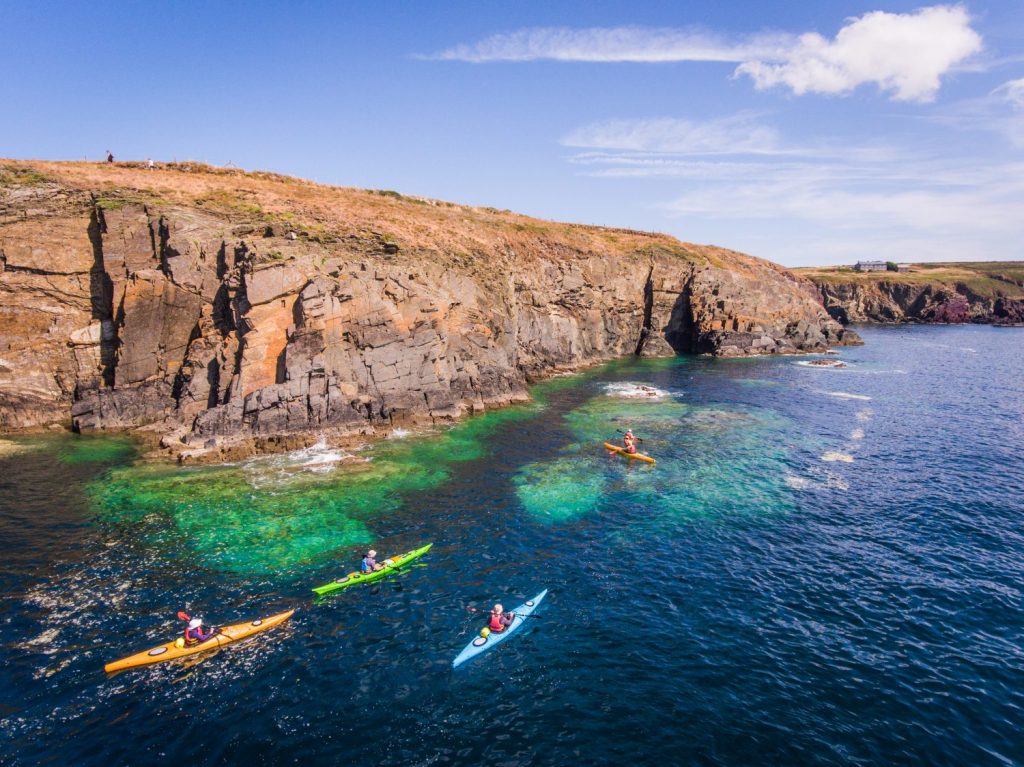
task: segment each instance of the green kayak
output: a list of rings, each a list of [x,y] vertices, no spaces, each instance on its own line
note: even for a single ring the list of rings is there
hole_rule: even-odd
[[[355,571],[343,576],[328,584],[312,589],[317,595],[322,596],[358,583],[363,583],[378,580],[421,556],[430,550],[432,543],[420,548],[382,561],[383,569],[367,573]]]

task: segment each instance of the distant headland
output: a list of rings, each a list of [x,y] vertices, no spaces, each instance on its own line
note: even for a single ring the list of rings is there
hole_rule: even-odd
[[[829,314],[843,323],[858,322],[986,323],[1000,325],[1024,325],[1024,261],[1004,262],[961,262],[901,264],[881,262],[864,262],[848,267],[800,268],[792,271],[814,283]]]

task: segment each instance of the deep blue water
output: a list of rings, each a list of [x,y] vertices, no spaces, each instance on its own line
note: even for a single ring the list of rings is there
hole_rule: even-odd
[[[327,447],[236,466],[187,470],[141,463],[124,440],[59,437],[20,439],[0,453],[0,764],[223,764],[555,765],[572,764],[883,764],[998,765],[1024,763],[1024,617],[1024,330],[971,327],[862,328],[866,346],[840,351],[846,369],[813,369],[797,359],[626,361],[539,388],[535,406],[479,419],[446,435],[392,440],[343,460]],[[184,606],[219,624],[299,607],[290,624],[195,662],[160,665],[107,677],[103,663],[167,640],[179,629],[173,614]],[[551,593],[527,629],[453,673],[450,662],[481,625],[465,607],[518,603],[546,586]],[[390,554],[430,541],[436,545],[418,567],[315,604],[308,590],[348,568],[366,543]],[[630,425],[659,462],[652,468],[607,456],[598,443]],[[637,383],[656,387],[655,397],[632,397]]]

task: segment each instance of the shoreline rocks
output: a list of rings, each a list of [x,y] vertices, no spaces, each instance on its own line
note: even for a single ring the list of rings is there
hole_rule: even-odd
[[[312,438],[365,439],[395,428],[447,423],[466,415],[527,400],[527,382],[626,355],[710,354],[725,357],[816,352],[861,340],[835,322],[791,274],[767,262],[722,249],[686,244],[662,235],[540,222],[511,214],[442,204],[430,205],[256,174],[192,174],[181,184],[203,181],[204,197],[137,202],[138,191],[99,192],[83,164],[46,164],[61,179],[38,188],[0,188],[0,292],[5,297],[0,328],[0,431],[68,421],[79,431],[140,429],[159,437],[163,449],[187,462],[213,455],[226,461],[260,452],[306,447]],[[260,225],[248,209],[288,197],[289,226]],[[403,238],[365,233],[370,224],[409,233]],[[125,181],[131,170],[105,170]],[[303,226],[294,222],[300,214],[315,220]]]

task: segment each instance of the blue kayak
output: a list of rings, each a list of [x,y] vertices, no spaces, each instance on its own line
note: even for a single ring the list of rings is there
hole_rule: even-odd
[[[515,615],[514,620],[505,631],[498,633],[491,633],[486,637],[478,636],[471,641],[453,661],[453,667],[456,667],[493,647],[504,640],[511,634],[520,628],[526,621],[526,617],[532,613],[547,594],[547,588],[532,599],[527,601],[512,611]]]

